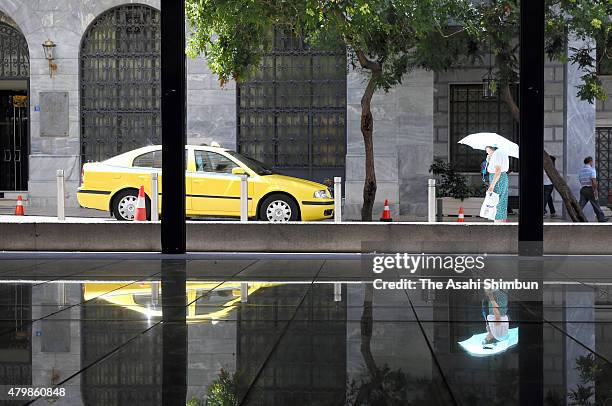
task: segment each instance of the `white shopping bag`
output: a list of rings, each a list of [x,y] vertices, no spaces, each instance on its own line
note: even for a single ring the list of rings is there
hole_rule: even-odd
[[[499,202],[499,194],[492,192],[487,192],[486,196],[480,210],[480,217],[486,218],[490,220],[495,220],[496,214],[497,209],[496,208]]]

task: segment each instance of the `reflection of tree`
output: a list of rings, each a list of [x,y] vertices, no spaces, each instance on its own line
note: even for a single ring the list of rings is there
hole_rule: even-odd
[[[206,400],[201,400],[194,396],[193,398],[186,403],[186,406],[235,406],[239,404],[236,395],[236,375],[232,375],[222,368],[217,379],[211,383],[207,390]]]
[[[592,352],[587,355],[576,358],[575,367],[579,374],[580,380],[575,389],[568,391],[567,395],[568,405],[573,406],[584,406],[605,405],[608,400],[612,398],[612,380],[610,374],[612,370],[609,364],[597,358]],[[544,404],[547,406],[565,406],[566,402],[561,393],[550,391],[546,395]]]
[[[440,398],[439,383],[430,379],[414,377],[404,373],[401,369],[393,370],[386,364],[381,367],[377,365],[371,350],[371,342],[373,330],[373,288],[372,284],[366,284],[361,322],[361,353],[365,363],[365,368],[361,376],[348,382],[345,405],[390,406],[415,404],[421,406],[445,404],[444,400]]]
[[[569,405],[574,406],[581,406],[602,405],[607,399],[612,397],[612,390],[604,388],[597,391],[595,390],[597,382],[606,382],[604,369],[607,365],[602,361],[596,358],[592,352],[585,356],[579,356],[576,360],[576,365],[575,369],[579,372],[580,380],[575,389],[569,390],[568,395]]]

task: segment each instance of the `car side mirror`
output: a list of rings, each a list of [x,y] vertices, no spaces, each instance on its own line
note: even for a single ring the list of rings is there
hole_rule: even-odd
[[[236,167],[232,168],[232,175],[240,175],[247,174],[245,170],[243,168],[239,167]]]

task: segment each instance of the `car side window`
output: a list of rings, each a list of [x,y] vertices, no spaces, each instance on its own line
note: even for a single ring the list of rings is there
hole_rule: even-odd
[[[238,165],[228,158],[220,154],[209,151],[195,150],[195,154],[196,172],[208,172],[226,174],[231,174],[233,168],[238,167]]]
[[[133,162],[133,167],[157,168],[161,169],[162,165],[162,150],[157,150],[159,151],[154,151],[146,153],[136,157]]]
[[[141,155],[136,157],[133,162],[133,167],[138,167],[153,168],[162,169],[162,150],[158,150],[147,153]],[[188,150],[185,150],[185,166],[187,169],[188,155]]]

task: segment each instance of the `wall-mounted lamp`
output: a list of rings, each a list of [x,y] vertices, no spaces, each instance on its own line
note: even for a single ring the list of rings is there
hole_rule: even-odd
[[[493,76],[491,71],[489,70],[487,74],[482,78],[483,90],[482,97],[485,99],[492,99],[496,98],[496,89],[497,85],[496,81]]]
[[[487,73],[482,77],[483,91],[482,95],[483,99],[488,99],[488,100],[496,98],[497,82],[493,75],[493,65],[492,67],[494,57],[491,46],[491,42],[489,39],[489,65]]]
[[[54,77],[53,76],[57,69],[57,64],[54,63],[53,49],[57,46],[55,43],[49,39],[47,39],[42,45],[46,59],[48,60],[49,66],[49,71],[50,77]]]

